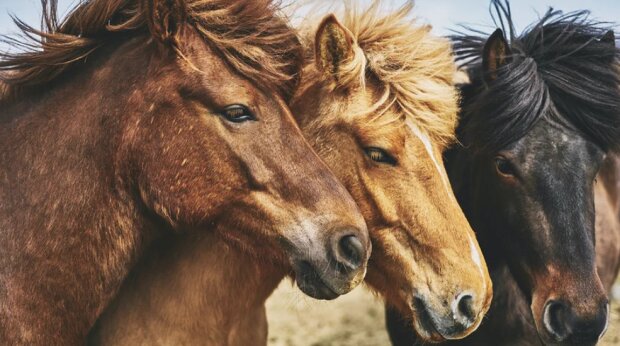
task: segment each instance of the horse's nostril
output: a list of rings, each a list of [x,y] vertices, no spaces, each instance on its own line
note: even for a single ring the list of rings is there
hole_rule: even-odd
[[[608,319],[607,301],[606,300],[598,306],[596,310],[587,313],[573,310],[569,304],[559,301],[550,300],[546,303],[543,315],[543,324],[545,329],[556,342],[561,342],[578,345],[585,344],[592,344],[597,342],[604,332],[606,328]]]
[[[365,256],[365,249],[360,239],[353,235],[346,235],[338,241],[337,251],[337,255],[349,268],[354,270],[358,268],[363,265]]]
[[[571,317],[569,316],[570,311],[566,305],[557,301],[549,301],[546,305],[543,315],[543,323],[546,330],[556,341],[560,342],[566,339],[569,335],[571,333],[568,319]]]
[[[477,315],[475,311],[474,304],[474,297],[470,294],[460,294],[456,299],[453,305],[453,312],[455,319],[466,327],[471,326],[475,321]]]

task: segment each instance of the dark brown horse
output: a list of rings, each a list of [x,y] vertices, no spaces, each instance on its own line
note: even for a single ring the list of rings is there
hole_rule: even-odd
[[[0,344],[80,344],[142,254],[166,250],[168,243],[203,233],[224,240],[227,245],[211,248],[226,257],[226,247],[242,249],[256,258],[295,267],[300,287],[317,297],[338,295],[351,289],[363,276],[370,246],[364,222],[352,198],[306,143],[285,104],[295,86],[300,62],[300,45],[293,31],[276,15],[270,1],[220,0],[156,1],[94,0],[81,3],[61,25],[56,23],[55,2],[44,2],[46,28],[42,33],[17,22],[32,42],[13,41],[27,50],[23,54],[3,55],[0,131]],[[260,270],[259,261],[244,270]]]
[[[456,48],[459,59],[474,59],[467,63],[472,84],[464,85],[462,117],[458,132],[463,147],[455,147],[446,157],[449,174],[458,199],[477,234],[493,280],[494,298],[485,322],[468,338],[450,344],[463,345],[592,345],[597,343],[608,323],[609,306],[607,294],[617,274],[620,261],[620,203],[619,192],[620,164],[614,153],[620,146],[620,80],[615,67],[619,55],[614,43],[614,34],[602,24],[590,21],[584,11],[564,15],[551,10],[521,35],[515,38],[508,4],[496,1],[495,5],[510,30],[509,40],[500,28],[489,37],[456,36]],[[394,345],[412,345],[417,339],[393,311],[388,311],[388,326]]]

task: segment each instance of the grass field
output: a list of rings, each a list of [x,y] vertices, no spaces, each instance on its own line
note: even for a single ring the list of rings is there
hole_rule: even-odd
[[[375,346],[390,345],[384,326],[383,306],[380,300],[364,288],[360,287],[349,294],[330,302],[322,302],[313,300],[305,296],[288,281],[284,281],[267,303],[269,323],[269,346]],[[605,336],[599,345],[605,346],[620,345],[620,302],[613,302],[610,326]]]

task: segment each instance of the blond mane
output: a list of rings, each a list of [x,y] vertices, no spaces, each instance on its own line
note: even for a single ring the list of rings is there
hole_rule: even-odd
[[[57,20],[57,0],[43,0],[43,30],[38,30],[17,19],[14,21],[23,34],[19,37],[3,37],[3,41],[18,49],[19,53],[0,53],[0,102],[10,97],[14,98],[20,89],[41,86],[54,80],[65,71],[82,61],[105,43],[121,35],[150,31],[154,38],[167,44],[178,53],[182,52],[183,43],[175,28],[165,25],[174,22],[193,27],[236,70],[251,80],[272,87],[284,96],[289,97],[297,82],[301,63],[301,47],[295,31],[291,29],[284,19],[276,15],[277,9],[272,0],[87,0],[80,2],[61,23]]]
[[[398,10],[388,14],[381,14],[380,1],[373,1],[369,7],[363,10],[349,4],[345,8],[341,23],[352,33],[358,48],[354,48],[355,57],[339,67],[338,76],[332,80],[332,88],[346,88],[352,85],[366,85],[369,79],[380,84],[384,94],[376,102],[368,114],[374,120],[394,112],[379,112],[380,116],[370,114],[382,108],[393,107],[398,118],[409,119],[443,148],[454,140],[458,106],[458,93],[454,85],[456,69],[449,40],[430,34],[430,26],[417,24],[410,16],[414,4],[410,0]],[[314,30],[301,29],[304,34],[304,46],[309,50],[313,50]],[[381,119],[384,124],[396,119]],[[313,78],[306,76],[305,80],[312,82]]]

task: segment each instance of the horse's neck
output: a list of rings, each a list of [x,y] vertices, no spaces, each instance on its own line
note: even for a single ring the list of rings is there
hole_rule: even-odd
[[[266,341],[266,332],[264,303],[285,275],[284,269],[251,257],[221,240],[218,235],[204,233],[198,236],[183,236],[166,244],[166,249],[155,248],[146,256],[146,260],[138,265],[126,282],[113,303],[100,319],[91,335],[91,342],[95,344],[117,345],[134,344],[207,344],[218,345],[245,344],[249,339],[254,346]]]
[[[119,133],[113,131],[116,105],[110,94],[94,88],[103,85],[103,79],[112,77],[116,70],[108,62],[100,65],[93,63],[75,76],[59,83],[48,92],[3,108],[0,112],[0,254],[0,324],[6,335],[0,335],[0,340],[9,343],[33,343],[68,344],[81,342],[99,314],[116,292],[136,255],[143,234],[138,234],[141,229],[152,229],[150,222],[141,216],[131,196],[123,188],[119,168],[125,161],[117,155]],[[120,81],[115,85],[122,90],[127,86]]]
[[[609,153],[608,156],[603,163],[597,177],[597,181],[604,189],[610,205],[613,209],[613,212],[619,217],[620,215],[620,155],[613,153]]]
[[[610,290],[616,279],[620,266],[620,158],[615,154],[610,154],[603,164],[599,172],[594,189],[595,196],[596,226],[596,249],[598,273],[605,288]]]

